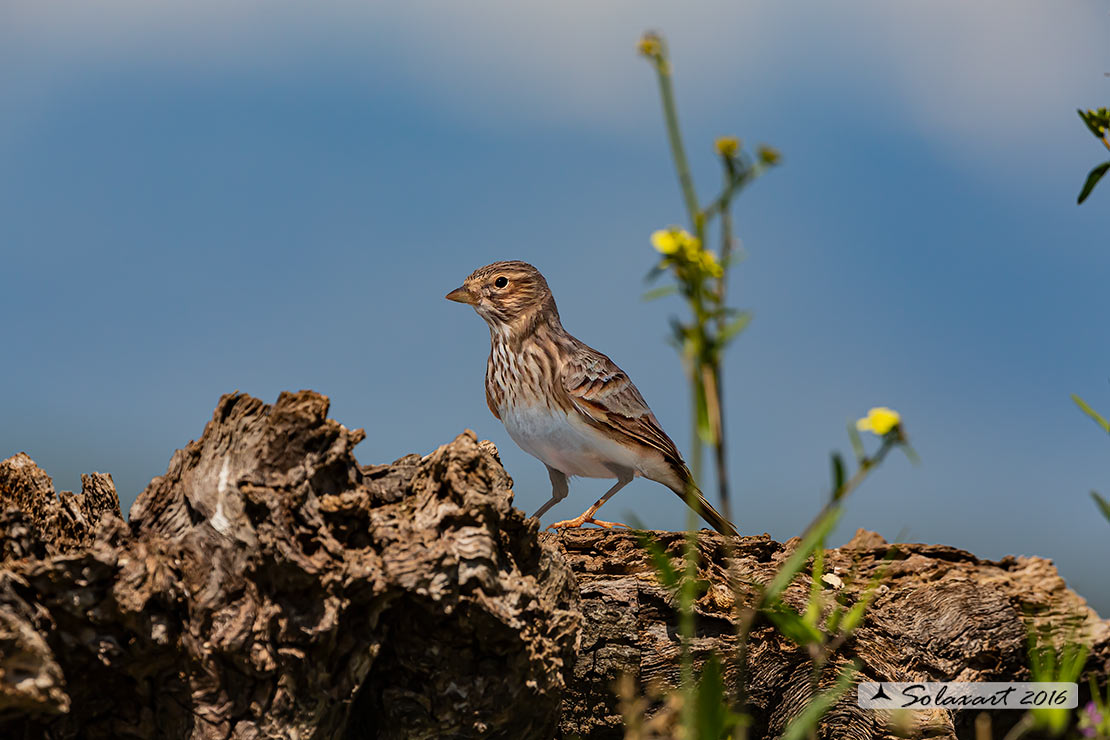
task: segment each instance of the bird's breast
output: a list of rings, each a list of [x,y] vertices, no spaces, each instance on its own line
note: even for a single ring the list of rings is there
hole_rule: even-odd
[[[503,423],[511,438],[525,451],[566,475],[599,478],[615,478],[614,466],[639,470],[641,462],[633,450],[609,438],[577,417],[575,411],[569,413],[538,405],[507,405],[499,410]]]

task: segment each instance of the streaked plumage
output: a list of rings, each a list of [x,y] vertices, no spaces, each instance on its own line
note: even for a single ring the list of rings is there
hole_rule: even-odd
[[[576,519],[555,523],[552,527],[571,527],[590,522],[604,526],[614,526],[592,517],[601,505],[637,475],[663,483],[686,501],[689,486],[695,510],[717,530],[728,535],[737,533],[693,485],[688,469],[672,440],[664,432],[638,390],[625,373],[605,355],[585,345],[565,331],[546,281],[535,267],[520,261],[497,262],[477,270],[446,298],[472,305],[490,327],[491,347],[485,382],[487,405],[522,449],[546,463],[553,488],[552,497],[535,515],[540,516],[568,494],[567,476],[618,479],[596,504]]]

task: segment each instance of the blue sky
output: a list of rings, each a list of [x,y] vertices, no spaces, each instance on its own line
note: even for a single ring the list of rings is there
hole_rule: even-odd
[[[358,455],[365,464],[430,450],[467,428],[498,443],[522,507],[533,511],[550,493],[544,466],[517,449],[485,407],[482,383],[489,334],[474,312],[441,298],[474,268],[497,259],[527,259],[548,275],[567,328],[627,369],[681,448],[689,449],[686,396],[679,362],[664,339],[674,302],[642,303],[652,230],[683,219],[650,69],[634,52],[641,31],[658,28],[670,40],[684,130],[703,199],[718,182],[711,141],[722,133],[777,146],[785,163],[742,195],[735,216],[748,258],[738,269],[733,300],[756,318],[728,355],[725,379],[740,530],[784,539],[799,533],[822,501],[830,449],[848,450],[844,423],[880,403],[901,411],[922,463],[893,458],[851,500],[838,542],[858,527],[966,548],[986,557],[1031,553],[1053,559],[1071,585],[1108,614],[1110,538],[1087,493],[1110,488],[1110,442],[1070,404],[1072,391],[1110,411],[1110,353],[1105,298],[1110,276],[1110,186],[1077,208],[1074,198],[1087,171],[1106,156],[1073,111],[1110,103],[1110,4],[1012,2],[664,3],[388,3],[198,2],[158,4],[113,0],[97,4],[13,0],[0,7],[0,300],[7,336],[0,372],[0,456],[26,451],[64,488],[78,488],[81,471],[111,471],[126,507],[180,446],[199,435],[220,394],[238,389],[271,401],[283,389],[313,388],[331,396],[333,418],[368,431]],[[683,506],[666,488],[639,480],[607,504],[610,519],[634,514],[651,527],[681,527]],[[575,516],[605,488],[604,481],[577,481],[551,518]]]

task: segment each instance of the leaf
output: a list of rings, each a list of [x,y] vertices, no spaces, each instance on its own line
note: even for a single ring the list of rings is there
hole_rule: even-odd
[[[840,626],[844,634],[851,634],[862,621],[864,615],[877,593],[878,579],[875,579],[867,588],[861,596],[845,614],[840,621]]]
[[[833,485],[833,493],[832,497],[833,501],[837,501],[841,496],[845,480],[845,471],[843,459],[837,451],[831,454]]]
[[[1100,426],[1106,432],[1110,435],[1110,421],[1108,421],[1100,414],[1092,408],[1081,398],[1075,394],[1071,394],[1072,399],[1080,409]]]
[[[809,626],[816,627],[821,612],[822,602],[823,584],[822,580],[824,565],[823,559],[824,549],[819,546],[815,551],[811,579],[810,595],[804,619]]]
[[[779,633],[801,647],[823,642],[824,636],[816,627],[810,624],[779,599],[775,598],[763,607],[762,612],[775,626]]]
[[[688,328],[673,316],[668,320],[672,331],[673,339],[679,347],[684,347],[688,337]]]
[[[748,254],[740,245],[738,240],[734,239],[735,244],[727,259],[722,260],[722,266],[727,269],[733,266],[739,265],[748,259]]]
[[[847,424],[847,430],[857,462],[861,462],[866,456],[866,452],[854,421],[849,420]]]
[[[1094,491],[1091,491],[1092,498],[1094,499],[1104,517],[1110,522],[1110,501],[1103,497],[1098,493]]]
[[[675,294],[678,290],[677,286],[673,284],[669,284],[648,291],[643,294],[641,298],[645,301],[651,301],[671,295]]]
[[[1100,117],[1096,114],[1092,114],[1080,109],[1077,109],[1077,113],[1094,136],[1101,139],[1104,135],[1102,131],[1099,130],[1100,122]]]
[[[834,686],[813,698],[805,707],[790,723],[785,731],[781,736],[779,740],[802,740],[809,734],[810,730],[815,729],[821,718],[836,701],[851,688],[857,669],[856,665],[852,664],[846,666],[842,669]]]
[[[1091,170],[1077,200],[1077,204],[1082,204],[1089,195],[1095,186],[1110,168],[1110,160],[1097,166]]]
[[[724,326],[721,330],[718,336],[718,343],[722,345],[726,343],[745,329],[750,324],[752,317],[751,312],[742,312],[737,318]]]
[[[864,597],[857,601],[846,613],[840,621],[840,625],[843,633],[848,634],[852,633],[862,620],[863,616],[873,597]]]
[[[822,546],[826,537],[838,521],[842,508],[838,505],[832,505],[817,521],[796,549],[787,560],[764,590],[764,599],[775,599],[790,584],[817,547]]]
[[[716,740],[726,736],[726,732],[735,723],[728,708],[722,669],[719,657],[715,652],[704,664],[696,690],[695,705],[697,727],[698,731],[695,737]]]
[[[838,602],[833,609],[827,621],[826,628],[829,634],[835,634],[841,622],[844,615],[844,609]]]

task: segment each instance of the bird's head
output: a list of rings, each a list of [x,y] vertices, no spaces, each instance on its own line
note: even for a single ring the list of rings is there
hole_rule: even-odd
[[[533,324],[538,319],[549,317],[558,318],[554,300],[545,278],[534,266],[521,261],[504,261],[491,264],[476,270],[464,280],[463,285],[447,294],[446,299],[472,305],[477,313],[495,330],[511,330]]]

